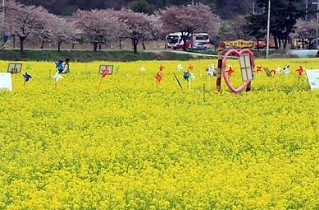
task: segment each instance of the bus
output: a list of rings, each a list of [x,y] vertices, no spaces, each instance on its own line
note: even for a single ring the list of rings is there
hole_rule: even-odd
[[[187,48],[190,49],[194,49],[207,50],[209,47],[209,37],[208,33],[193,33],[195,34],[191,34],[187,37],[186,44]],[[184,43],[184,42],[182,39],[182,33],[180,32],[174,32],[176,33],[171,33],[166,36],[166,47],[169,48],[176,50],[177,49],[183,49]]]
[[[210,42],[208,33],[197,33],[195,34],[194,34],[193,38],[193,42],[192,47],[193,49],[206,50],[209,48],[209,42]]]

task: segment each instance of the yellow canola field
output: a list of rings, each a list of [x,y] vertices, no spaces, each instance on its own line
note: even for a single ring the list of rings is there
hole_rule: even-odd
[[[271,79],[263,72],[258,72],[252,84],[252,91],[236,95],[231,93],[223,81],[221,94],[215,94],[215,78],[207,75],[205,69],[213,63],[217,65],[217,60],[177,61],[98,62],[70,64],[71,73],[63,75],[56,87],[54,82],[55,64],[51,62],[23,62],[22,73],[12,75],[13,91],[0,91],[0,209],[246,209],[319,209],[319,131],[318,91],[311,90],[305,75],[299,78],[296,70],[300,65],[305,69],[319,69],[319,59],[290,59],[256,60],[254,64],[273,69],[290,64],[290,75],[276,75]],[[97,73],[100,64],[114,64],[114,75],[103,78]],[[230,80],[235,86],[242,84],[237,60],[228,60],[235,71]],[[189,85],[183,78],[183,71],[176,69],[180,63],[185,71],[189,65],[193,65],[194,78]],[[155,76],[161,65],[165,66],[162,81],[157,86]],[[33,65],[28,72],[33,78],[24,84],[23,76],[27,65]],[[0,61],[0,70],[5,73],[9,62]],[[178,86],[174,73],[181,82],[183,89]]]

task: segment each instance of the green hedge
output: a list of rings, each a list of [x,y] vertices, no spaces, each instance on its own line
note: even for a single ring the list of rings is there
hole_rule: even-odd
[[[99,60],[110,61],[125,61],[148,60],[190,60],[195,58],[205,58],[205,56],[197,56],[189,54],[181,53],[168,52],[164,51],[160,52],[139,52],[135,54],[133,51],[123,51],[125,50],[117,51],[88,51],[71,50],[69,51],[45,50],[26,50],[21,54],[19,50],[0,50],[0,60],[23,61],[53,61],[58,59],[62,59],[69,58],[74,61],[82,62],[86,62]]]

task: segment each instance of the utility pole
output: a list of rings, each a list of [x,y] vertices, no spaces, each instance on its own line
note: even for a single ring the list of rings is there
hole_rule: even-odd
[[[269,47],[270,31],[270,13],[271,5],[271,1],[269,0],[268,5],[268,11],[267,26],[267,40],[266,45],[267,43],[266,50],[266,59],[268,59],[269,55]]]
[[[4,22],[5,16],[5,0],[2,0],[2,5],[0,7],[1,23],[1,25],[4,30],[4,26],[5,20]]]
[[[2,5],[0,7],[1,23],[1,28],[2,28],[0,32],[1,34],[1,38],[4,37],[5,33],[5,0],[2,0]],[[3,43],[1,48],[4,49],[5,47],[5,42],[3,38]]]
[[[318,27],[319,15],[319,0],[317,0],[317,4],[316,19],[316,32],[315,43],[317,49],[318,47],[318,29],[319,25]]]
[[[308,18],[308,0],[305,0],[305,9],[306,7],[305,19],[307,22]]]

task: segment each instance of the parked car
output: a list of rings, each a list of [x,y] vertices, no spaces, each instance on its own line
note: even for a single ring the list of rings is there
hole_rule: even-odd
[[[209,49],[209,44],[203,43],[198,43],[194,45],[193,48],[193,49],[200,50],[205,50]]]

